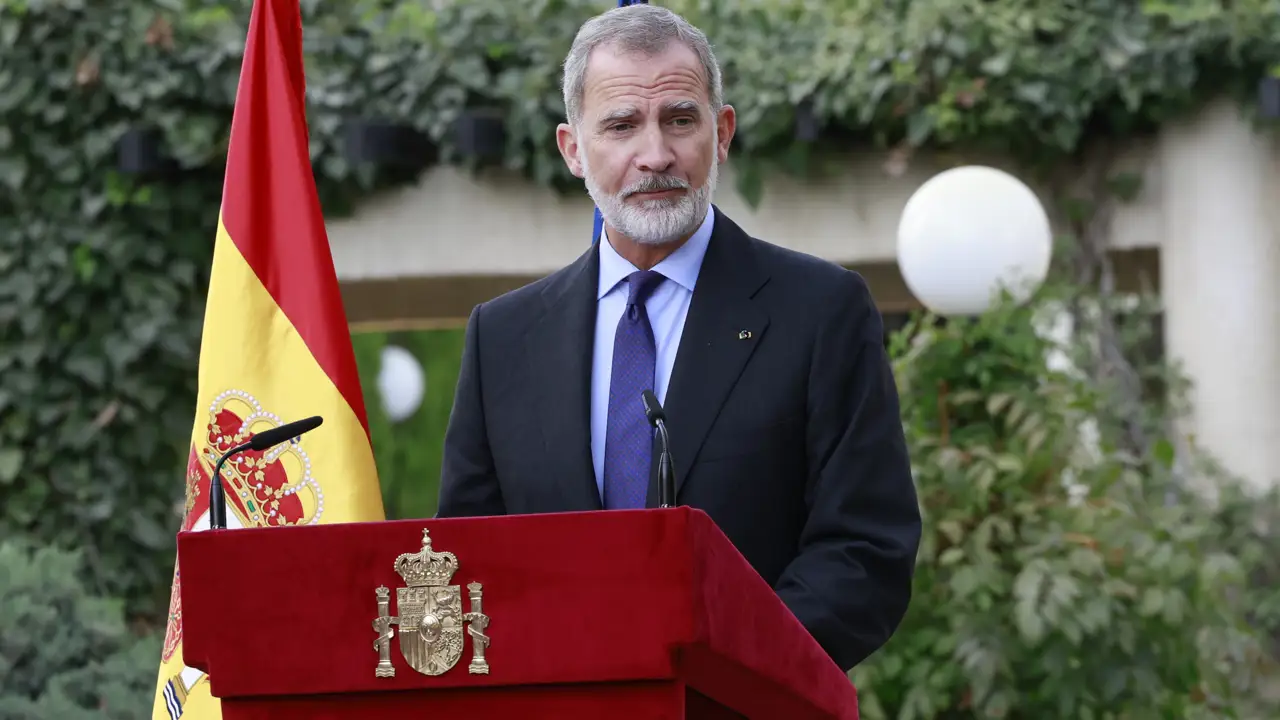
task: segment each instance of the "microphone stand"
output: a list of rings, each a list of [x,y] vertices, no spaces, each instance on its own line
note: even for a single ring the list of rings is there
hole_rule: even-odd
[[[661,437],[661,451],[659,463],[659,477],[660,508],[673,508],[675,503],[674,479],[672,473],[672,461],[670,451],[670,442],[665,420],[657,418],[655,424]]]
[[[228,451],[221,456],[216,464],[210,483],[210,529],[226,529],[225,502],[221,472],[224,463],[232,457],[252,447],[253,442],[246,442]]]

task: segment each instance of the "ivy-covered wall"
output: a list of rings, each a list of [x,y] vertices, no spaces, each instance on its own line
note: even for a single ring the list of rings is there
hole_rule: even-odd
[[[95,590],[127,598],[133,614],[162,612],[170,575],[185,445],[192,420],[199,327],[249,0],[9,0],[0,5],[0,379],[0,536],[20,534],[85,550],[87,573]],[[666,3],[708,31],[720,50],[729,101],[739,109],[740,138],[734,153],[747,197],[758,197],[763,172],[822,173],[828,147],[854,145],[1001,150],[1028,164],[1069,163],[1093,137],[1118,138],[1145,131],[1223,91],[1248,99],[1259,78],[1280,59],[1280,17],[1274,0],[1156,2],[1031,0],[991,3],[980,0],[833,0],[829,2],[674,0]],[[412,179],[414,170],[354,165],[342,151],[348,121],[374,117],[415,126],[433,139],[441,162],[473,163],[452,133],[464,110],[485,110],[505,120],[505,165],[540,183],[572,187],[550,138],[563,110],[558,89],[558,66],[580,21],[613,4],[604,0],[456,0],[430,10],[419,0],[304,0],[313,159],[322,200],[329,214],[342,213],[379,188]],[[142,128],[161,137],[168,166],[139,175],[121,172],[117,148]],[[378,458],[410,475],[431,472],[432,459],[401,456],[395,441]]]

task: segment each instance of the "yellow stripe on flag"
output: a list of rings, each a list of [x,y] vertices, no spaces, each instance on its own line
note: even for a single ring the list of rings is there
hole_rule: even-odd
[[[260,282],[219,223],[201,349],[197,416],[192,431],[192,449],[197,458],[195,494],[206,493],[215,455],[207,454],[210,421],[231,413],[241,421],[261,412],[250,432],[312,415],[322,415],[324,423],[274,460],[299,502],[293,522],[324,523],[382,520],[384,513],[371,446],[361,421],[315,359],[291,323]],[[166,655],[160,667],[153,718],[163,720],[180,717],[196,720],[221,717],[217,701],[209,695],[208,677],[182,663],[179,608],[172,606]],[[227,502],[229,527],[269,525],[264,505],[256,504],[257,517],[250,508]],[[196,499],[184,524],[194,531],[208,528],[208,502]],[[231,495],[238,487],[224,469],[225,490]],[[224,443],[224,448],[241,442],[233,439]],[[179,583],[175,582],[174,597],[179,598]]]
[[[231,241],[225,227],[219,222],[212,277],[204,325],[199,375],[200,412],[193,428],[192,445],[198,448],[205,440],[207,409],[219,395],[230,390],[242,390],[255,396],[263,411],[275,414],[282,423],[320,414],[324,424],[302,437],[300,442],[310,459],[312,470],[323,491],[324,509],[320,522],[350,522],[384,518],[384,513],[371,445],[361,421],[312,355],[290,321],[272,299]]]

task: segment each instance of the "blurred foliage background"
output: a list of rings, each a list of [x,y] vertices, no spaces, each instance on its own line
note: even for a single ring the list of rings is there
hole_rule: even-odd
[[[464,337],[463,329],[439,329],[433,330],[381,332],[355,332],[352,337],[369,415],[370,429],[387,515],[391,519],[429,517],[436,513],[443,439],[453,401]],[[411,352],[424,370],[426,385],[421,404],[412,415],[398,422],[393,421],[382,406],[378,378],[382,349],[388,345],[399,346]]]
[[[1277,571],[1274,498],[1251,497],[1203,458],[1186,467],[1173,448],[1177,404],[1096,373],[1098,337],[1125,351],[1112,323],[1078,323],[1069,348],[1081,373],[1067,376],[1042,364],[1043,341],[1027,314],[1049,302],[1107,307],[1087,220],[1119,194],[1065,188],[1124,143],[1225,94],[1249,106],[1259,78],[1280,66],[1280,1],[985,0],[670,0],[716,41],[740,129],[733,153],[743,195],[757,201],[769,172],[815,177],[836,170],[842,150],[876,148],[902,160],[921,149],[947,154],[996,153],[1056,183],[1069,232],[1058,274],[1071,291],[970,323],[909,325],[895,350],[929,533],[911,616],[891,644],[856,673],[869,718],[1265,717],[1265,679],[1273,669]],[[141,717],[150,704],[179,516],[205,288],[249,0],[5,0],[0,3],[0,557],[0,718]],[[373,118],[414,126],[435,143],[438,162],[498,165],[555,188],[574,188],[549,138],[562,113],[558,67],[580,21],[612,4],[603,0],[304,0],[313,163],[325,212],[343,215],[371,193],[409,181],[421,170],[356,165],[343,154],[343,134],[353,120]],[[389,509],[402,517],[430,514],[460,341],[456,330],[417,334],[370,332],[354,336]],[[387,342],[411,349],[427,369],[424,405],[407,421],[392,424],[376,407],[376,360]],[[452,134],[460,119],[478,111],[502,118],[507,142],[497,161],[468,154]],[[122,140],[153,137],[163,149],[164,169],[146,174],[123,172],[117,152]],[[1176,397],[1176,375],[1133,356],[1132,372],[1151,372]],[[1095,442],[1071,432],[1087,414],[1098,425]],[[1219,489],[1215,504],[1188,490],[1206,484]]]
[[[1158,322],[1153,305],[1106,301],[1095,292],[1058,281],[1021,307],[1008,301],[973,320],[919,316],[892,339],[892,353],[925,526],[911,606],[901,628],[882,650],[854,671],[864,718],[1261,718],[1273,716],[1280,700],[1276,640],[1280,635],[1280,494],[1255,492],[1194,449],[1179,453],[1177,423],[1185,410],[1177,368],[1142,353]],[[1123,313],[1129,321],[1117,341],[1149,389],[1136,405],[1118,387],[1126,378],[1089,373],[1102,323],[1088,320],[1064,340],[1049,328],[1071,302],[1085,302],[1095,310],[1084,318]],[[1140,446],[1133,441],[1133,423],[1146,428]]]

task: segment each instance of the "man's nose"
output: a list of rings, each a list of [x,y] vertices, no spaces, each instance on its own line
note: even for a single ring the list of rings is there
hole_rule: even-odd
[[[636,157],[637,169],[644,172],[657,173],[665,173],[674,162],[675,157],[664,135],[659,127],[651,126],[642,134],[640,141],[642,146]]]

